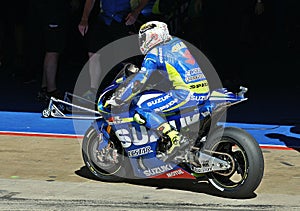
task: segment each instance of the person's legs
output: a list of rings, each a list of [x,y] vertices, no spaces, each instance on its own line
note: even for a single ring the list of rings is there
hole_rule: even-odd
[[[105,64],[102,64],[100,60],[100,55],[98,51],[105,46],[114,41],[124,36],[128,35],[128,29],[124,23],[117,23],[114,20],[110,26],[105,25],[102,21],[98,20],[91,24],[91,25],[86,36],[89,60],[90,87],[90,89],[86,91],[83,95],[83,97],[91,101],[95,102],[97,93],[99,89],[101,83],[101,79],[105,78],[105,72],[100,69],[105,66]]]
[[[101,80],[100,55],[98,52],[102,47],[106,45],[108,37],[107,34],[107,26],[101,20],[97,19],[96,19],[90,24],[89,29],[85,37],[85,43],[88,53],[89,60],[88,63],[88,68],[90,80],[90,88],[81,96],[84,98],[90,101],[95,102],[96,100],[96,96]]]
[[[89,52],[89,73],[91,77],[90,81],[90,85],[91,89],[96,90],[98,90],[101,77],[100,64],[100,55],[96,53]]]
[[[46,52],[44,59],[43,70],[42,87],[46,87],[48,93],[55,91],[57,89],[56,85],[56,81],[57,69],[58,65],[59,53],[55,52]]]
[[[88,68],[90,79],[90,88],[81,96],[84,98],[92,102],[96,102],[97,95],[98,89],[100,85],[101,77],[100,60],[100,56],[98,53],[88,52],[89,59]]]
[[[68,23],[67,15],[60,11],[56,14],[51,14],[57,18],[50,17],[52,16],[47,17],[44,23],[44,27],[45,47],[45,51],[46,51],[43,62],[43,67],[42,88],[46,86],[47,92],[47,96],[50,97],[52,96],[58,98],[64,98],[57,87],[57,75],[59,63],[59,59],[61,54],[64,50],[66,45],[67,27]]]
[[[40,92],[39,90],[38,95],[37,97],[39,101],[48,101],[48,99],[52,96],[56,98],[62,99],[64,97],[61,93],[57,88],[56,80],[58,64],[59,57],[59,53],[55,52],[46,52],[44,57],[43,68],[42,80]]]

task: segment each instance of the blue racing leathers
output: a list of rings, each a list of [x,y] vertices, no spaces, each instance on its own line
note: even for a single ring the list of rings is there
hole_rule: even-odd
[[[162,114],[168,112],[175,111],[184,108],[203,104],[208,97],[209,93],[209,86],[206,78],[195,59],[191,54],[186,45],[178,38],[172,38],[171,40],[152,49],[146,54],[142,64],[141,70],[120,90],[118,98],[120,102],[127,101],[131,99],[139,93],[145,83],[156,70],[164,73],[161,75],[171,82],[171,87],[167,91],[152,93],[147,92],[138,99],[137,106],[136,112],[145,119],[145,125],[150,128],[157,128],[166,121]]]

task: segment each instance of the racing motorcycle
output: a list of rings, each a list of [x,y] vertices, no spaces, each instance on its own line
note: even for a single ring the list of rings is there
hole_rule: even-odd
[[[190,140],[190,147],[181,153],[180,159],[165,159],[166,151],[170,145],[170,140],[158,134],[156,130],[150,129],[135,121],[133,117],[136,105],[143,94],[154,94],[160,92],[154,89],[146,89],[136,96],[131,102],[125,103],[121,106],[116,108],[108,104],[117,89],[127,75],[121,71],[111,84],[101,92],[97,105],[101,116],[93,121],[84,136],[82,144],[82,155],[86,166],[92,174],[101,180],[110,182],[123,181],[129,178],[141,179],[181,179],[204,180],[222,196],[227,197],[246,197],[252,195],[261,182],[264,170],[264,158],[258,143],[248,132],[240,128],[228,126],[220,121],[229,107],[247,100],[244,95],[248,90],[242,86],[237,94],[230,92],[225,88],[214,89],[205,104],[191,108],[184,108],[177,112],[166,113],[164,118],[184,136]],[[189,158],[192,152],[193,159]]]

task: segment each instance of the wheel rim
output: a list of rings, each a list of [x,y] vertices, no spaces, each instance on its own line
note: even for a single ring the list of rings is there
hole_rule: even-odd
[[[120,155],[119,157],[118,155],[117,162],[108,161],[105,157],[104,151],[98,149],[99,145],[99,141],[97,140],[98,136],[94,135],[93,134],[92,139],[87,147],[87,152],[86,152],[88,159],[88,164],[90,169],[95,173],[99,173],[103,175],[115,175],[121,168],[122,159]],[[117,150],[115,146],[111,142],[110,146],[109,146],[111,150]]]
[[[213,151],[219,152],[226,153],[233,157],[233,162],[232,160],[231,163],[232,168],[227,170],[226,172],[214,172],[209,174],[210,180],[213,180],[213,183],[223,188],[232,188],[236,187],[240,185],[244,182],[247,177],[248,171],[248,159],[246,155],[245,151],[242,146],[235,142],[235,140],[230,138],[222,137],[222,140],[215,145],[212,150]],[[214,154],[212,155],[222,159],[222,155]]]
[[[49,117],[50,115],[50,110],[48,109],[43,110],[43,114],[42,112],[43,116],[44,117]]]

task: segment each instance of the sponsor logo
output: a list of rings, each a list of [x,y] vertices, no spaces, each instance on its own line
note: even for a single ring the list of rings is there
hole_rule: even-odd
[[[171,97],[172,97],[172,96],[171,92],[170,94],[164,96],[156,99],[147,103],[147,106],[152,107],[150,106],[155,105],[159,103],[163,102],[167,100]]]
[[[133,144],[136,146],[140,146],[148,143],[149,142],[154,142],[156,141],[158,137],[154,134],[149,135],[147,130],[145,126],[137,126],[130,129],[132,130],[124,129],[120,129],[116,131],[116,134],[121,143],[124,148],[128,148]],[[136,127],[138,127],[140,132],[137,132],[137,131]]]
[[[207,99],[209,97],[207,96],[194,96],[192,95],[190,100],[193,101],[203,101]]]
[[[197,74],[199,75],[187,76],[185,79],[187,83],[190,82],[203,79],[207,79],[206,78],[204,75],[205,74]]]
[[[170,164],[166,164],[166,165],[161,166],[149,169],[144,171],[143,173],[147,176],[152,176],[164,173],[173,169],[173,168]]]
[[[177,52],[184,48],[186,48],[186,45],[182,42],[175,44],[172,48],[172,52]]]
[[[163,57],[162,48],[159,48],[159,59],[160,63],[163,63]]]
[[[191,166],[191,170],[197,173],[203,173],[203,169],[200,167],[196,167],[192,165]]]
[[[181,127],[185,127],[185,126],[193,124],[199,121],[200,115],[199,113],[192,116],[188,116],[183,118],[180,118],[180,121]],[[171,122],[170,124],[172,125]]]
[[[204,173],[213,171],[211,167],[203,167],[205,166],[201,167],[197,167],[191,166],[191,170],[195,172],[196,173]]]
[[[49,24],[48,26],[51,28],[58,28],[60,26],[57,24]]]
[[[138,149],[128,151],[128,156],[130,157],[134,157],[148,154],[153,152],[153,151],[150,146],[145,146],[147,147],[143,147]]]
[[[208,85],[208,83],[206,82],[199,82],[201,83],[194,84],[190,86],[191,89],[195,89],[203,87],[207,87]]]
[[[178,99],[175,99],[166,104],[158,108],[154,109],[156,112],[159,112],[165,109],[167,109],[171,107],[178,102]]]
[[[201,74],[203,77],[204,78],[205,78],[204,74],[203,74],[201,69],[198,67],[190,70],[188,70],[186,71],[186,75],[188,76],[192,76]]]
[[[146,144],[150,142],[156,142],[158,138],[156,134],[151,132],[152,131],[147,131],[146,127],[142,125],[138,125],[128,129],[120,129],[115,132],[118,138],[121,142],[123,147],[125,148],[129,148],[132,144],[136,146],[140,146]],[[199,121],[200,115],[201,114],[197,113],[192,116],[183,117],[179,120],[182,128],[183,127],[193,124]],[[176,124],[175,120],[173,120],[168,123],[176,128]]]
[[[184,174],[184,172],[180,169],[178,170],[177,170],[170,172],[166,174],[168,178],[169,177],[173,177]]]

